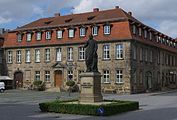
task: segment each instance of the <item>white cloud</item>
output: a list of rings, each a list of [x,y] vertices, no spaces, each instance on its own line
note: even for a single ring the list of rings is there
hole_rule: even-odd
[[[0,24],[2,24],[7,23],[13,21],[9,18],[7,18],[7,19],[3,17],[0,16]]]
[[[44,15],[44,11],[41,7],[37,6],[33,6],[33,14],[40,15],[42,17]]]

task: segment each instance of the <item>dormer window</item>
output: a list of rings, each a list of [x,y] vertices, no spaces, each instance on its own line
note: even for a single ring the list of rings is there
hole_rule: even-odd
[[[86,35],[86,28],[85,27],[81,27],[80,30],[80,36],[82,37]]]
[[[20,42],[22,41],[22,34],[17,34],[17,41]]]
[[[72,28],[68,30],[69,38],[73,38],[74,36],[74,29]]]
[[[41,34],[42,36],[41,32],[37,32],[36,35],[36,40],[41,40]]]
[[[98,26],[94,26],[92,29],[92,35],[94,36],[98,35]]]
[[[63,38],[63,31],[62,30],[58,30],[57,33],[57,38],[59,39]]]
[[[157,44],[159,41],[159,36],[157,34],[156,39]]]
[[[139,28],[138,32],[139,30],[139,36],[142,36],[142,28]]]
[[[105,25],[104,28],[104,33],[105,35],[109,35],[110,33],[110,25]]]
[[[144,30],[144,37],[146,40],[147,36],[147,30]]]
[[[32,38],[32,34],[31,33],[27,33],[27,42],[30,42]]]
[[[132,32],[133,30],[133,34],[136,34],[136,29],[137,31],[136,25],[133,25]]]
[[[46,40],[50,40],[51,38],[51,31],[47,31],[46,34]]]
[[[152,32],[149,32],[149,39],[152,40]]]

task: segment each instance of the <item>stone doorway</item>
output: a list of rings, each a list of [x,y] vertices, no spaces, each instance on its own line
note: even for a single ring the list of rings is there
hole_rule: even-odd
[[[62,72],[61,70],[58,70],[54,72],[54,86],[57,87],[61,87],[63,79]]]
[[[15,72],[14,75],[14,87],[17,88],[22,88],[23,86],[23,73],[19,71],[17,72]]]

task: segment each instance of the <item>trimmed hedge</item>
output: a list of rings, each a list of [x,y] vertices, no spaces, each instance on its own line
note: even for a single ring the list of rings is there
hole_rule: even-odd
[[[112,102],[108,104],[97,105],[85,104],[71,104],[73,103],[66,104],[69,102],[73,102],[78,100],[62,101],[55,100],[57,101],[42,103],[40,103],[39,106],[42,112],[48,112],[63,113],[72,114],[89,115],[100,115],[106,116],[120,113],[124,112],[131,111],[139,109],[139,102],[127,101],[109,100],[105,100],[105,102]],[[97,111],[99,111],[99,109],[103,109],[101,110],[105,111],[101,114],[101,113]]]

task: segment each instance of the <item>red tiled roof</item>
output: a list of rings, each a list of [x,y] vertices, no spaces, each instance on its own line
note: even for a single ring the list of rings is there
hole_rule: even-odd
[[[49,27],[66,26],[80,24],[87,24],[105,21],[118,20],[126,20],[130,19],[138,21],[131,16],[121,9],[120,8],[116,8],[116,9],[107,10],[95,12],[91,12],[78,14],[73,14],[64,16],[60,16],[47,18],[43,18],[28,24],[23,26],[16,29],[15,30],[15,31],[29,29],[33,29]],[[89,21],[89,18],[93,18],[91,19]]]

